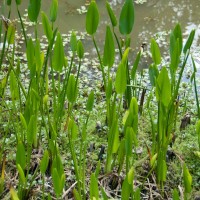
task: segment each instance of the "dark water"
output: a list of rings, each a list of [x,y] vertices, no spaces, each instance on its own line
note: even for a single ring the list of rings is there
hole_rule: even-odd
[[[138,50],[140,46],[143,42],[147,42],[149,44],[151,37],[158,37],[157,41],[160,41],[162,47],[163,46],[167,45],[168,35],[170,31],[177,23],[181,24],[183,34],[185,39],[189,34],[192,29],[196,29],[196,34],[194,43],[193,47],[198,50],[200,42],[200,0],[139,0],[135,1],[135,20],[134,29],[131,36],[132,40],[132,48]],[[58,17],[56,22],[56,26],[58,26],[61,33],[66,33],[71,29],[79,31],[85,31],[85,13],[81,14],[76,10],[86,5],[87,2],[84,0],[59,0],[59,10]],[[105,26],[110,23],[107,12],[105,8],[105,0],[96,0],[100,11],[101,20],[96,38],[99,45],[103,47],[103,43],[105,35]],[[110,2],[115,12],[118,17],[122,6],[125,0],[113,0],[108,2]],[[42,10],[48,14],[51,0],[42,0]],[[24,10],[28,8],[28,0],[23,0],[20,9],[24,14]],[[15,18],[17,16],[16,12],[15,1],[13,1],[12,12],[13,10],[12,18]],[[1,14],[4,14],[6,12],[6,8],[1,8]],[[3,6],[3,1],[0,0],[1,7]],[[41,33],[43,33],[42,28],[40,26]],[[90,46],[89,42],[87,46]],[[140,3],[137,2],[144,2]]]

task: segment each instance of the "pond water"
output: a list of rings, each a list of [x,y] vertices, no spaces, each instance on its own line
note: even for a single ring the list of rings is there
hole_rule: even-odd
[[[135,22],[134,29],[131,36],[132,38],[132,48],[138,50],[140,46],[143,42],[150,43],[150,39],[156,35],[160,37],[161,47],[167,45],[166,40],[163,40],[163,37],[168,40],[169,40],[168,34],[170,30],[174,28],[175,24],[179,22],[181,25],[184,37],[185,39],[192,29],[196,29],[196,34],[194,44],[195,49],[199,50],[200,38],[200,0],[135,0]],[[89,0],[59,0],[59,10],[58,17],[56,22],[56,26],[58,26],[61,33],[65,33],[72,29],[79,31],[85,31],[85,13],[79,15],[78,9],[83,9]],[[100,11],[101,21],[96,38],[99,45],[102,48],[105,35],[105,26],[110,23],[107,12],[105,6],[105,0],[96,0]],[[123,4],[124,0],[113,0],[108,2],[110,2],[115,12],[118,17]],[[51,0],[42,0],[42,10],[48,14]],[[28,6],[28,0],[24,0],[20,6],[20,9],[23,13]],[[15,5],[14,1],[12,6],[13,12],[12,18],[16,18],[16,10]],[[89,48],[91,44],[92,45],[89,41],[85,43]],[[3,14],[5,10],[1,9]],[[1,5],[3,1],[0,0]],[[42,27],[41,28],[41,32],[43,32]]]

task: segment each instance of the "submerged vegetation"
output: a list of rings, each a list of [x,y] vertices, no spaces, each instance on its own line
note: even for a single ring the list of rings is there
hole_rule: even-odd
[[[7,1],[8,17],[2,16],[0,27],[0,76],[0,198],[17,200],[34,199],[126,199],[198,199],[200,195],[198,189],[200,185],[200,123],[199,96],[196,74],[197,70],[190,50],[196,30],[192,30],[184,44],[181,27],[178,23],[169,35],[169,62],[162,58],[159,46],[154,38],[150,43],[150,53],[152,60],[148,69],[139,70],[139,65],[144,53],[142,47],[133,59],[130,35],[134,25],[134,4],[132,0],[125,0],[118,20],[110,4],[106,2],[106,9],[111,23],[107,23],[103,51],[99,48],[96,38],[100,18],[97,3],[92,0],[88,6],[86,16],[86,31],[94,45],[96,52],[96,59],[89,55],[90,62],[85,59],[88,50],[84,48],[84,41],[76,31],[72,31],[67,39],[55,26],[58,9],[58,0],[52,0],[49,14],[41,11],[41,0],[29,0],[28,12],[26,21],[19,11],[21,0]],[[19,20],[18,24],[10,20],[12,3],[16,3]],[[193,72],[190,81],[184,82],[184,74],[190,60]],[[38,33],[38,28],[41,21],[45,37],[41,39]],[[84,76],[88,71],[90,75],[97,72],[98,77],[90,80]],[[34,29],[34,34],[30,35],[27,29],[29,22]],[[23,42],[23,49],[19,48],[18,39]],[[21,25],[21,32],[16,31]]]

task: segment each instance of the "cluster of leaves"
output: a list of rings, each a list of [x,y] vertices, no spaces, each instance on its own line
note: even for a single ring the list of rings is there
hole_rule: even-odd
[[[85,111],[85,121],[80,126],[75,119],[75,106],[78,96],[78,89],[81,67],[84,54],[84,48],[81,40],[77,40],[76,33],[72,32],[70,39],[71,57],[67,58],[64,49],[62,36],[54,24],[57,18],[58,6],[58,0],[52,0],[49,17],[41,11],[42,24],[48,43],[48,47],[46,53],[41,50],[37,31],[38,20],[41,7],[41,0],[29,0],[28,19],[35,24],[35,39],[28,39],[18,7],[22,2],[16,0],[17,9],[20,20],[26,47],[26,54],[30,78],[28,88],[25,88],[20,76],[20,62],[15,63],[15,26],[10,22],[5,30],[3,48],[1,52],[0,71],[3,67],[4,56],[9,63],[7,73],[1,82],[1,105],[7,107],[5,91],[9,89],[12,103],[9,115],[8,127],[12,125],[16,140],[16,168],[19,175],[19,183],[17,189],[10,188],[11,197],[15,200],[28,198],[34,181],[38,173],[41,174],[43,185],[43,199],[52,199],[50,194],[45,195],[45,181],[47,173],[51,174],[53,187],[57,198],[62,198],[62,193],[65,186],[65,172],[61,154],[59,150],[58,140],[61,132],[65,132],[73,165],[77,186],[73,191],[74,199],[87,199],[89,192],[91,199],[99,199],[101,195],[104,199],[108,199],[103,187],[99,194],[98,177],[101,166],[100,162],[90,177],[90,191],[86,190],[86,165],[88,161],[86,157],[88,133],[87,129],[89,118],[93,108],[95,95],[93,91],[88,95]],[[136,86],[137,80],[136,72],[143,51],[139,51],[131,67],[129,59],[129,53],[131,49],[131,40],[130,36],[134,23],[134,5],[132,0],[125,1],[120,14],[119,23],[119,31],[125,39],[121,43],[116,31],[118,21],[109,3],[105,2],[111,25],[107,25],[106,30],[103,57],[98,47],[95,38],[99,22],[99,12],[96,2],[92,0],[88,8],[86,16],[86,31],[91,37],[95,47],[101,70],[105,95],[106,110],[107,134],[106,162],[104,168],[107,174],[116,168],[119,175],[125,168],[125,176],[121,190],[121,199],[140,199],[140,188],[135,188],[133,183],[134,177],[134,162],[133,149],[138,146],[138,129],[139,111],[138,104],[139,98],[137,94],[146,91],[146,88]],[[177,104],[181,80],[190,52],[190,48],[194,38],[195,30],[191,32],[185,45],[183,46],[181,27],[179,23],[170,34],[170,64],[161,68],[161,56],[158,44],[152,38],[151,45],[151,51],[153,63],[149,66],[149,74],[151,87],[147,103],[147,111],[151,119],[152,133],[152,146],[149,152],[151,172],[155,170],[157,183],[164,192],[164,185],[166,181],[167,171],[166,154],[176,128],[177,113],[179,108]],[[45,149],[39,164],[31,175],[32,150],[41,148],[41,141],[45,141]],[[0,180],[0,192],[3,192],[5,185],[5,160],[3,156],[6,142],[7,132],[3,137],[3,142],[0,154],[0,161],[2,161],[2,174]],[[192,189],[192,178],[184,162],[183,165],[183,179],[185,191],[185,199]],[[119,50],[120,56],[116,74],[112,74],[111,69],[116,61],[115,50],[115,41]],[[156,94],[157,116],[153,116],[151,109],[152,94]],[[173,193],[173,200],[180,199],[176,188]],[[77,67],[77,74],[72,73],[73,64]],[[7,51],[12,44],[12,51],[9,55]],[[61,73],[64,73],[64,80],[61,82]],[[197,127],[197,133],[199,137],[199,126],[198,122]],[[197,108],[199,108],[197,94],[196,90]],[[12,1],[7,1],[9,8]],[[194,74],[194,84],[196,87],[195,74]],[[124,116],[120,114],[126,110]],[[8,17],[9,19],[11,12],[11,8]],[[74,62],[77,57],[78,63]],[[54,78],[56,73],[58,79]],[[67,109],[64,109],[67,102]]]

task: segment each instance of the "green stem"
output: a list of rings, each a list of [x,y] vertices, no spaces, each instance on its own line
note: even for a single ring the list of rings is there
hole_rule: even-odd
[[[106,78],[103,65],[102,62],[100,54],[95,40],[94,36],[92,36],[93,42],[97,53],[100,64],[101,69],[103,78],[103,82],[105,90],[106,91],[107,84],[106,83]]]
[[[25,31],[24,24],[22,20],[21,15],[17,4],[17,10],[20,21],[22,29],[25,42],[26,48],[27,46],[27,39]]]

